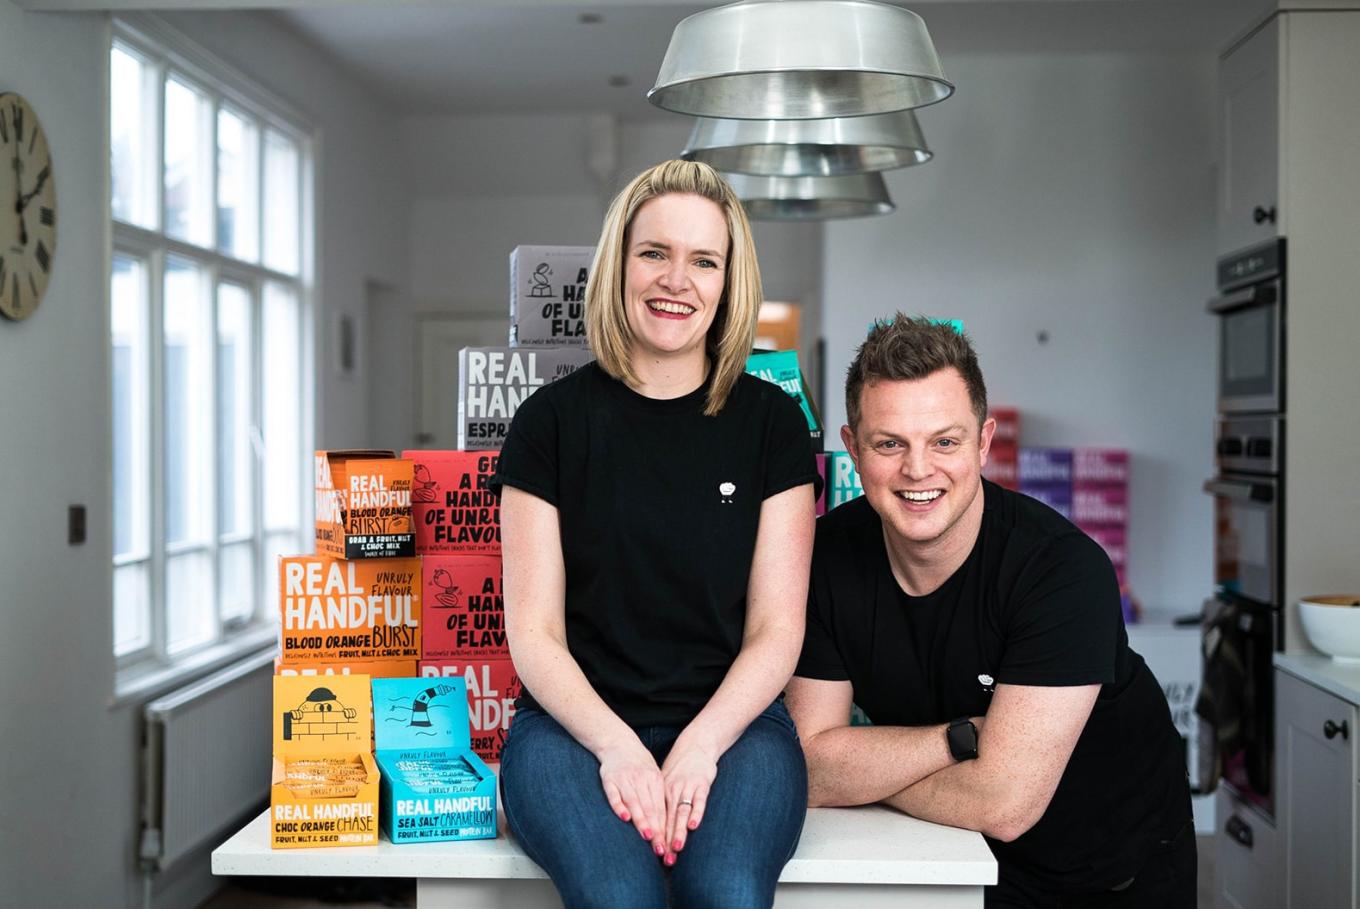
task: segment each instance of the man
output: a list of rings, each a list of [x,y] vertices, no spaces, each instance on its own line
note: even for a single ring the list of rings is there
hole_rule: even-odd
[[[982,831],[999,861],[999,884],[986,892],[988,907],[1195,906],[1196,855],[1183,750],[1163,694],[1141,657],[1128,647],[1113,568],[1102,549],[1059,515],[1040,503],[981,479],[995,423],[988,418],[984,380],[968,338],[946,325],[900,315],[874,327],[849,370],[844,443],[860,473],[865,495],[836,509],[818,522],[804,651],[786,698],[807,755],[812,806],[885,803],[919,818]],[[852,699],[876,725],[849,727]]]

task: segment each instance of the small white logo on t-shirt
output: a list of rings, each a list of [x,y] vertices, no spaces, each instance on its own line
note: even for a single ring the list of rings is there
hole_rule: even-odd
[[[977,676],[978,681],[987,692],[994,692],[994,679],[990,674],[982,673]]]
[[[735,484],[728,482],[724,482],[719,485],[719,490],[722,504],[731,504],[733,495],[736,489]]]

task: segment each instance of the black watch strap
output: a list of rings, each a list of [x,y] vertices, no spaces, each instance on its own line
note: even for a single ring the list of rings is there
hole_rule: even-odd
[[[951,754],[956,761],[972,760],[978,758],[978,739],[976,727],[969,717],[962,717],[951,722],[946,731],[946,737]]]

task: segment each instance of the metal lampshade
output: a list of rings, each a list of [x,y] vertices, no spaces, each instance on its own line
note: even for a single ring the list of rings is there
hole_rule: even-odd
[[[730,173],[727,178],[740,199],[749,217],[756,220],[815,220],[887,214],[896,210],[880,173],[863,173],[841,176],[819,177],[815,176],[791,177],[753,176]]]
[[[752,119],[819,119],[870,115],[915,108],[944,100],[954,89],[944,77],[939,59],[923,20],[913,12],[873,0],[745,0],[692,15],[677,25],[648,100],[664,109],[702,117]]]
[[[772,120],[766,121],[698,118],[681,158],[707,163],[718,170],[733,173],[776,176],[831,176],[879,171],[923,163],[932,157],[913,112],[901,111],[882,115],[818,120]]]

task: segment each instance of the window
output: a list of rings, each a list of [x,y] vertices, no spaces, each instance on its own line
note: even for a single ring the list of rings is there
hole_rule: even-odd
[[[271,568],[279,555],[303,551],[311,429],[307,421],[312,393],[307,351],[310,143],[307,129],[284,106],[197,53],[187,42],[154,23],[118,20],[110,53],[112,263],[110,301],[114,538],[114,651],[121,669],[160,669],[258,636],[277,622],[277,582]]]

